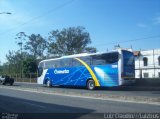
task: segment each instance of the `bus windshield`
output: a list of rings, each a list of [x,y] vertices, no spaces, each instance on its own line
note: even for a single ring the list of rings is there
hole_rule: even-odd
[[[134,66],[134,57],[133,53],[127,51],[123,51],[123,56],[124,66]]]
[[[44,64],[45,63],[41,62],[38,67],[38,77],[40,77],[41,76],[43,72]]]

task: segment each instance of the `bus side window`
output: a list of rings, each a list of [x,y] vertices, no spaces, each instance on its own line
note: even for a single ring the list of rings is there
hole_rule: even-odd
[[[71,67],[73,66],[73,63],[71,58],[69,58],[68,61],[68,66]]]
[[[106,64],[105,58],[104,60],[101,56],[102,55],[96,55],[92,56],[92,61],[93,65],[102,65]]]
[[[51,68],[51,64],[50,61],[46,61],[45,64],[45,69]]]
[[[103,53],[102,58],[106,60],[106,62],[110,64],[113,63],[117,62],[119,60],[119,56],[118,52],[114,52],[116,53],[110,53],[104,54]]]
[[[53,64],[54,64],[54,68],[60,68],[64,66],[64,63],[62,59],[58,60],[55,60]]]
[[[89,65],[91,65],[91,57],[89,56],[83,56],[85,57],[80,57],[81,61],[82,60]]]
[[[59,64],[57,60],[53,60],[49,61],[46,61],[45,64],[45,69],[52,68],[57,68]]]
[[[50,62],[50,67],[53,68],[57,68],[57,62],[58,61],[54,60]]]
[[[72,59],[70,58],[65,58],[67,59],[63,59],[60,61],[61,67],[72,67]]]
[[[53,62],[52,66],[53,68],[57,68],[57,63],[55,62]]]
[[[77,60],[73,58],[72,61],[72,66],[74,67],[78,66],[82,66],[82,64]]]

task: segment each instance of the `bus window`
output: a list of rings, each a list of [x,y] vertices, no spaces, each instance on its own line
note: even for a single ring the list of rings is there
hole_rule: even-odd
[[[42,75],[44,67],[44,62],[40,62],[42,63],[39,63],[38,70],[38,77],[40,77]]]
[[[82,64],[77,60],[73,58],[72,61],[72,63],[73,67],[80,66],[82,66]]]
[[[89,56],[83,56],[85,57],[80,57],[81,61],[82,60],[89,65],[91,65],[91,57]]]
[[[39,67],[38,70],[38,77],[40,77],[41,76],[43,72],[43,68],[41,67]]]
[[[92,65],[101,65],[106,64],[106,61],[104,59],[103,60],[101,55],[94,55],[92,58]]]
[[[93,65],[102,65],[114,63],[118,61],[119,57],[119,56],[118,52],[114,52],[116,53],[108,53],[97,55],[93,55],[92,57],[92,61]]]
[[[121,52],[123,53],[123,61],[125,62],[123,62],[125,66],[133,66],[135,61],[134,62],[134,57],[133,53],[126,51]]]
[[[62,59],[58,60],[54,60],[53,65],[52,63],[53,67],[54,68],[60,68],[64,66],[63,62],[62,64]]]
[[[53,66],[53,61],[46,61],[45,64],[45,69],[52,68],[53,67],[52,64]]]
[[[52,61],[52,66],[53,68],[57,68],[58,66],[56,61]]]
[[[64,59],[63,59],[60,61],[61,67],[72,67],[72,59],[70,58],[66,58]]]
[[[45,63],[41,62],[38,67],[40,67],[44,68],[44,64]]]
[[[119,58],[119,53],[117,52],[113,52],[115,53],[110,53],[102,54],[102,58],[106,60],[106,63],[110,64],[113,63],[118,62]]]
[[[45,69],[51,68],[55,68],[59,67],[59,61],[55,60],[50,60],[52,61],[45,61]]]

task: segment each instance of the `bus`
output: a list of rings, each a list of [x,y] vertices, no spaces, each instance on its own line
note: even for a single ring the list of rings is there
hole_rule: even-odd
[[[127,85],[133,84],[135,81],[135,64],[133,52],[132,52],[128,50],[117,49],[117,50],[109,52],[99,53],[85,53],[59,57],[61,58],[48,59],[41,61],[38,66],[38,76],[37,83],[45,85],[49,87],[54,86],[84,86],[90,90],[92,90],[96,88],[97,87],[109,87]]]

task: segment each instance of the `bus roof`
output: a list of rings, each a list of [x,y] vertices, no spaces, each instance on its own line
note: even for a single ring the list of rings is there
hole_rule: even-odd
[[[113,50],[108,52],[104,52],[90,53],[83,53],[71,55],[59,57],[60,58],[56,58],[46,59],[39,62],[41,63],[42,62],[55,60],[67,58],[73,58],[86,56],[99,55],[99,54],[110,53],[118,52],[120,50],[125,50],[131,52],[130,50],[124,49],[115,49],[117,50]]]

